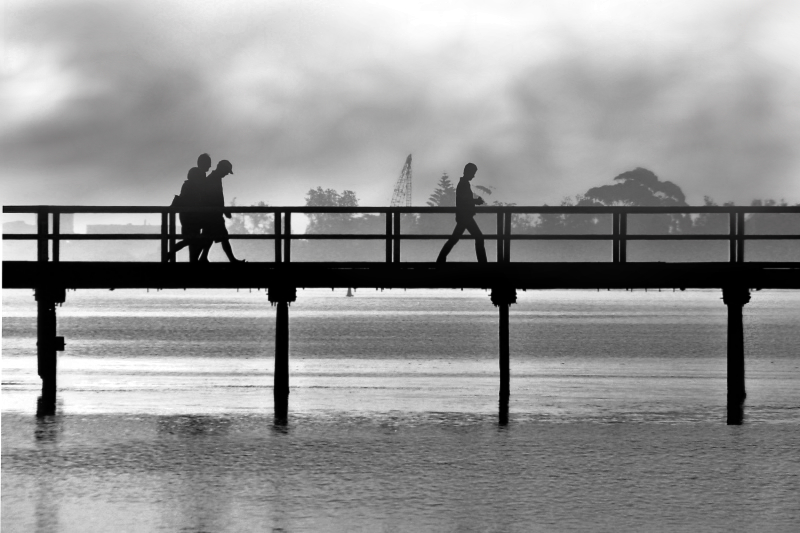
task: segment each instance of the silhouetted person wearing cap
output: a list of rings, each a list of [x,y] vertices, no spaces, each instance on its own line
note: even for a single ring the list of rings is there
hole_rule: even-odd
[[[208,240],[200,255],[199,262],[208,262],[208,252],[214,242],[220,242],[229,260],[235,263],[242,263],[246,260],[239,260],[234,255],[228,237],[228,233],[223,216],[231,219],[231,212],[224,211],[223,213],[204,215],[202,236]],[[222,179],[229,174],[233,174],[231,162],[222,159],[217,165],[216,169],[205,178],[204,195],[204,205],[212,207],[224,208],[225,204],[222,183]]]
[[[469,181],[473,179],[477,171],[477,166],[471,162],[464,167],[464,172],[456,188],[456,226],[451,237],[444,245],[437,259],[437,263],[445,263],[447,256],[466,229],[475,239],[475,246],[478,262],[485,263],[487,259],[482,233],[478,225],[473,218],[476,212],[475,206],[484,204],[483,198],[473,196]]]
[[[186,180],[181,188],[180,199],[180,207],[199,207],[204,205],[204,193],[206,174],[211,166],[211,157],[205,152],[198,157],[197,166],[189,170]],[[206,244],[201,237],[201,233],[204,214],[200,213],[183,213],[179,214],[181,225],[181,232],[186,238],[175,245],[170,254],[170,260],[174,262],[176,258],[176,253],[187,246],[189,247],[190,262],[197,262],[202,251]]]

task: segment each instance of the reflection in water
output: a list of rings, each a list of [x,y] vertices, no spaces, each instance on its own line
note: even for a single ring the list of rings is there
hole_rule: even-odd
[[[277,434],[288,435],[290,431],[290,428],[288,424],[288,420],[284,418],[275,418],[271,427],[273,433]]]
[[[351,530],[472,531],[584,530],[600,516],[609,520],[607,530],[646,530],[651,523],[666,530],[728,529],[790,531],[797,507],[796,422],[764,423],[730,427],[717,420],[693,421],[692,413],[676,413],[681,420],[609,423],[604,415],[567,421],[512,412],[509,426],[497,426],[495,414],[423,413],[358,414],[329,412],[294,416],[289,426],[274,426],[272,416],[243,415],[203,416],[79,415],[62,414],[38,419],[11,414],[3,417],[3,531],[85,531],[82,517],[91,516],[93,531],[347,531]],[[27,439],[18,439],[10,431],[27,430]]]
[[[36,417],[46,417],[55,415],[56,411],[56,398],[48,396],[40,396],[37,398],[36,411]]]
[[[57,406],[55,401],[41,397],[37,399],[36,422],[34,432],[34,442],[45,453],[53,454],[57,452],[55,446],[60,441],[63,430],[63,416],[57,413]],[[36,476],[35,529],[36,533],[49,533],[59,530],[59,499],[55,494],[55,484],[53,475]]]
[[[63,422],[63,418],[59,411],[57,415],[57,403],[41,396],[37,398],[36,423],[34,434],[34,438],[37,443],[55,443],[58,439],[62,430]],[[62,407],[59,403],[58,407]]]
[[[228,433],[231,425],[231,420],[227,418],[202,415],[181,415],[179,416],[171,416],[159,417],[157,425],[157,431],[161,434],[167,434],[185,437],[212,436],[223,436]]]
[[[165,479],[164,491],[173,494],[164,510],[164,521],[183,525],[181,531],[209,532],[226,530],[230,524],[230,514],[233,510],[229,491],[221,491],[217,488],[222,478],[228,477],[224,472],[225,449],[232,422],[231,418],[200,415],[160,416],[156,422],[158,436],[170,440],[177,438],[179,444],[170,443],[171,447],[180,451],[175,459],[179,463],[185,465],[178,476]]]

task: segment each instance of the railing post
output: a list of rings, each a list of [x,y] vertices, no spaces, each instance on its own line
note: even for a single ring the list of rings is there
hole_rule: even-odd
[[[729,234],[730,238],[729,245],[729,262],[737,262],[737,241],[736,237],[737,233],[737,218],[736,213],[730,211],[729,216]]]
[[[510,241],[512,215],[509,211],[504,214],[504,230],[503,234],[504,238],[503,249],[503,262],[510,263],[510,247],[511,239]]]
[[[173,252],[176,244],[176,212],[170,212],[168,216],[169,228],[169,232],[168,247],[169,251]],[[171,261],[175,262],[177,259],[176,255],[173,253],[170,256]]]
[[[392,219],[393,217],[392,212],[388,211],[386,213],[386,240],[385,245],[386,263],[392,263]]]
[[[169,253],[168,245],[168,241],[169,221],[167,212],[162,212],[161,221],[161,262],[164,263],[168,262],[168,251]]]
[[[53,241],[52,248],[53,262],[60,262],[60,214],[54,211],[53,216],[53,227],[52,231],[53,235]]]
[[[503,234],[504,228],[504,212],[498,212],[497,215],[496,243],[496,250],[497,262],[499,263],[503,262],[504,258],[503,248],[504,244]]]
[[[287,211],[284,216],[285,218],[285,234],[283,238],[284,242],[284,254],[283,261],[287,263],[291,262],[291,212]]]
[[[619,234],[618,255],[620,263],[625,263],[627,260],[627,241],[626,237],[627,233],[627,213],[619,213]]]
[[[274,220],[275,248],[275,257],[274,259],[276,263],[282,262],[282,243],[281,216],[281,212],[276,210]]]
[[[37,221],[38,229],[37,238],[37,258],[38,262],[46,262],[49,260],[48,231],[48,212],[44,209],[40,209],[37,214]]]
[[[737,215],[737,259],[736,261],[741,263],[745,261],[745,247],[744,243],[745,231],[745,213],[740,211]]]
[[[395,212],[393,218],[393,263],[400,263],[400,235],[401,231],[400,227],[401,217],[401,212]]]
[[[620,258],[619,253],[619,248],[620,242],[619,238],[620,222],[620,217],[619,213],[614,212],[612,215],[612,258],[612,262],[618,263]]]

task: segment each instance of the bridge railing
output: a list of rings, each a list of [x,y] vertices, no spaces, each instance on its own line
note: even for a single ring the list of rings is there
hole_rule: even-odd
[[[398,263],[401,259],[401,242],[405,240],[445,240],[451,234],[401,234],[401,217],[405,214],[455,214],[455,208],[412,207],[366,207],[350,208],[328,207],[250,207],[202,208],[135,206],[4,206],[3,213],[34,214],[37,218],[37,232],[33,234],[3,234],[3,240],[35,240],[37,244],[37,258],[39,262],[60,261],[60,241],[119,240],[158,240],[161,244],[161,262],[170,262],[170,251],[178,240],[189,236],[178,233],[177,214],[182,213],[206,213],[269,214],[273,216],[274,232],[270,234],[230,234],[230,239],[274,240],[274,262],[291,262],[292,240],[385,240],[385,263]],[[733,263],[745,262],[745,243],[749,240],[785,240],[800,241],[800,224],[789,234],[746,234],[746,214],[800,214],[800,206],[748,206],[646,207],[617,206],[601,207],[577,206],[489,206],[476,208],[478,215],[495,214],[497,232],[484,234],[484,240],[497,242],[497,262],[511,262],[511,241],[611,241],[611,262],[624,264],[627,260],[627,245],[631,241],[728,241],[729,261]],[[161,214],[160,232],[156,234],[65,234],[60,231],[60,214]],[[651,234],[629,233],[628,226],[629,215],[699,215],[704,214],[728,215],[728,233],[683,233]],[[548,234],[512,233],[512,218],[516,215],[611,215],[611,233]],[[376,214],[385,216],[385,232],[369,234],[292,233],[292,216],[296,215],[337,214]],[[475,239],[465,234],[462,239]]]

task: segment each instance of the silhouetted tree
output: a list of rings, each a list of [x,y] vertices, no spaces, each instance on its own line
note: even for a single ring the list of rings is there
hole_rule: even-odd
[[[315,189],[310,189],[306,196],[306,206],[313,207],[358,207],[359,201],[354,191],[346,190],[340,193],[333,189],[322,189],[322,186]],[[306,230],[307,233],[338,233],[344,231],[345,226],[350,225],[355,217],[351,214],[339,214],[321,213],[321,214],[308,214],[309,223]]]
[[[456,188],[453,186],[447,173],[445,171],[437,184],[437,187],[427,201],[427,205],[431,207],[455,207],[456,203]]]
[[[727,214],[701,213],[693,216],[693,222],[690,228],[686,228],[687,232],[699,234],[727,234],[729,231],[729,219]],[[703,206],[708,207],[714,207],[719,205],[711,197],[706,195],[703,200]],[[725,202],[722,206],[731,206],[736,205],[732,202]]]
[[[233,213],[231,219],[227,224],[229,232],[232,234],[240,233],[251,234],[268,234],[274,232],[274,215],[270,213]],[[267,207],[270,205],[265,202],[259,201],[251,206],[258,207]],[[228,205],[235,207],[237,205],[235,196]]]
[[[576,196],[574,200],[568,196],[562,201],[561,206],[687,206],[684,193],[677,184],[667,181],[660,181],[654,173],[646,169],[640,167],[623,173],[614,178],[615,183],[591,188],[585,194]],[[556,215],[541,215],[537,228],[542,232],[555,233],[610,233],[611,216],[579,215]],[[691,227],[691,218],[684,215],[637,215],[629,217],[628,228],[630,232],[660,234],[677,232]]]
[[[636,169],[622,173],[614,178],[615,184],[591,188],[583,196],[579,205],[608,205],[651,206],[686,206],[685,196],[680,187],[669,181],[660,181],[654,173],[638,166]]]

